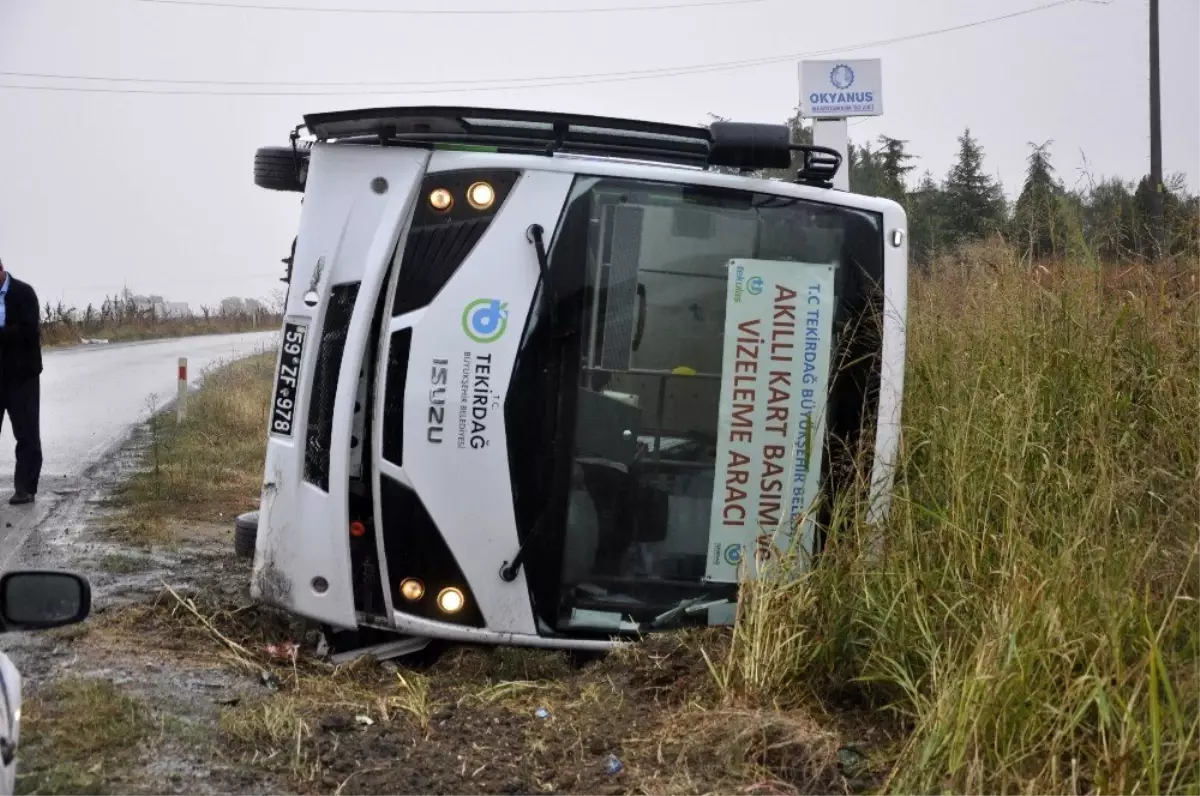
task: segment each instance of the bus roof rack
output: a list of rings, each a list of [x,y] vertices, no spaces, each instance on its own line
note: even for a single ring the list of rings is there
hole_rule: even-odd
[[[466,107],[414,106],[351,110],[305,115],[303,124],[318,141],[374,139],[383,144],[492,146],[505,151],[517,151],[548,155],[564,153],[654,160],[693,166],[720,166],[744,169],[785,168],[791,163],[788,126],[718,122],[707,128],[618,118],[533,111]]]

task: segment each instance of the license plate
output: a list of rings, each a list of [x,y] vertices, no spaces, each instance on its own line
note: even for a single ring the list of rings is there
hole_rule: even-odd
[[[298,382],[308,326],[289,322],[284,325],[280,362],[275,385],[270,428],[272,434],[283,437],[292,438],[296,408],[298,401]]]

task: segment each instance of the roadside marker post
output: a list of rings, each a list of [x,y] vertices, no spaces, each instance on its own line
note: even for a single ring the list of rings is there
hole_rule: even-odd
[[[188,383],[187,368],[187,357],[180,357],[178,361],[178,386],[177,409],[177,423],[181,423],[186,419],[187,407],[187,387]]]

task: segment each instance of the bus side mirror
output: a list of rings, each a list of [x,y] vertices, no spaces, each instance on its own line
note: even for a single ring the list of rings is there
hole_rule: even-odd
[[[6,573],[0,580],[0,613],[5,631],[33,630],[57,627],[81,622],[89,615],[91,607],[91,591],[89,582],[82,576],[67,572],[25,570]]]

